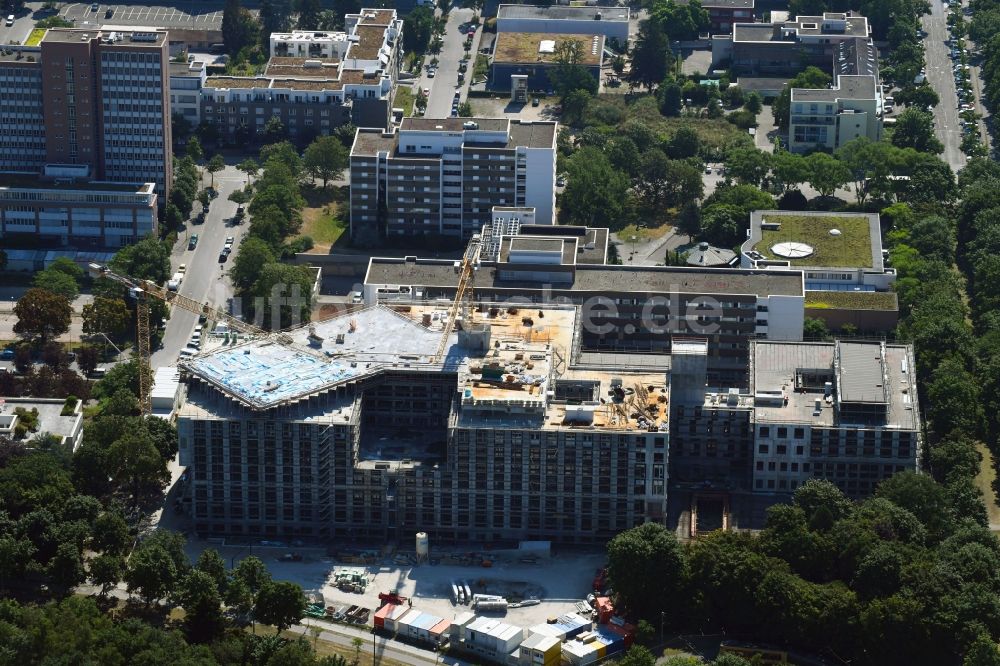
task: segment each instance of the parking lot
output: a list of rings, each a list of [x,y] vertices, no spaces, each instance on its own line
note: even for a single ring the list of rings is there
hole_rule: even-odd
[[[197,27],[202,28],[221,27],[223,2],[179,2],[169,6],[154,6],[98,3],[98,10],[93,12],[91,3],[69,3],[59,13],[64,17],[74,21],[78,27],[86,23],[101,25],[106,24],[163,27]],[[110,9],[111,15],[107,16]]]

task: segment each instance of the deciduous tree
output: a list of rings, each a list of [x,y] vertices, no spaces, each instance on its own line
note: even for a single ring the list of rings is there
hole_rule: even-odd
[[[27,290],[17,302],[13,311],[17,320],[13,328],[14,333],[29,340],[39,339],[42,343],[66,333],[69,329],[72,311],[69,301],[66,297],[40,288],[35,287]]]
[[[334,180],[340,177],[343,171],[347,167],[349,159],[348,151],[336,137],[330,136],[320,136],[306,148],[303,161],[305,170],[313,177],[321,179],[325,189],[329,180]]]

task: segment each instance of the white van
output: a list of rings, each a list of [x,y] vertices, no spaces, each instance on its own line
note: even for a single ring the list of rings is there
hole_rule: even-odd
[[[6,17],[5,25],[9,27],[14,25],[15,19],[15,14],[11,14]]]

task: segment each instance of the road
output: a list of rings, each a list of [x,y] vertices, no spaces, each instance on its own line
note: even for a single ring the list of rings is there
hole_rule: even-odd
[[[460,28],[470,21],[474,13],[472,9],[452,8],[446,26],[441,53],[437,54],[438,68],[435,78],[428,78],[425,67],[418,81],[418,87],[431,89],[425,116],[429,118],[443,118],[450,117],[452,104],[456,90],[460,91],[463,100],[467,97],[468,87],[471,81],[473,68],[482,32],[481,23],[474,37],[465,82],[462,86],[458,86],[458,68],[461,60],[464,56],[465,32]],[[426,58],[425,63],[431,62]]]
[[[935,126],[937,136],[944,146],[942,157],[956,172],[966,165],[966,155],[961,150],[962,134],[959,114],[957,108],[957,93],[953,76],[953,65],[945,42],[949,37],[947,26],[947,9],[940,0],[931,0],[931,13],[922,17],[923,28],[926,34],[924,41],[927,79],[940,98],[940,102],[934,110]]]
[[[6,45],[12,42],[23,43],[30,33],[35,24],[33,13],[42,7],[42,2],[33,2],[31,3],[26,3],[25,8],[15,14],[15,22],[13,26],[8,27],[5,20],[10,11],[8,10],[3,11],[0,17],[0,44]]]
[[[228,164],[224,170],[215,174],[215,186],[220,195],[211,202],[205,223],[196,226],[190,222],[181,231],[171,254],[171,268],[172,274],[183,262],[187,267],[187,272],[178,292],[183,295],[201,302],[207,301],[224,309],[227,301],[233,294],[231,285],[224,272],[229,266],[249,224],[233,226],[231,222],[238,205],[228,199],[228,195],[245,184],[247,177],[236,169],[234,164]],[[178,308],[173,308],[163,337],[163,345],[151,355],[151,366],[155,368],[173,364],[189,339],[197,322],[197,315]],[[225,264],[219,264],[218,257],[228,235],[236,238],[233,254]],[[194,251],[187,250],[190,234],[198,234],[199,240]],[[209,178],[206,174],[204,185],[210,185]],[[200,205],[196,202],[193,209],[197,211]]]

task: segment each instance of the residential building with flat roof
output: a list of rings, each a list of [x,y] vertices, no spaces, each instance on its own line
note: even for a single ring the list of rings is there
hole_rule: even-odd
[[[610,39],[616,39],[623,45],[627,43],[629,32],[630,9],[626,7],[580,6],[557,5],[545,6],[518,4],[500,4],[497,11],[497,33],[543,33],[552,35],[563,34],[601,34]]]
[[[791,100],[789,130],[789,151],[801,153],[818,149],[833,151],[853,140],[862,137],[878,142],[882,137],[883,119],[881,87],[876,77],[868,75],[835,75],[835,85],[828,89],[815,89],[795,88],[791,89]]]
[[[193,127],[197,127],[201,122],[201,92],[207,77],[207,70],[204,62],[198,60],[189,62],[170,62],[170,95],[171,113],[176,114],[186,119]]]
[[[58,399],[23,397],[0,398],[0,436],[17,439],[18,425],[25,420],[17,413],[22,410],[32,415],[38,421],[35,430],[27,431],[24,435],[24,439],[31,439],[38,436],[53,436],[70,452],[74,452],[82,440],[83,420],[83,401],[78,400],[70,407],[64,399]]]
[[[270,58],[262,74],[254,77],[211,76],[204,81],[200,93],[200,113],[204,121],[217,127],[227,143],[243,143],[262,134],[269,119],[277,117],[292,137],[300,139],[327,134],[344,124],[350,123],[360,127],[386,129],[390,127],[391,109],[401,62],[403,22],[394,9],[362,9],[359,13],[345,15],[346,31],[294,31],[290,33],[273,33],[270,38]]]
[[[556,122],[510,120],[506,118],[404,118],[397,132],[359,128],[350,156],[351,182],[350,201],[352,237],[372,240],[387,237],[442,235],[469,238],[490,221],[494,206],[533,208],[536,224],[555,223]]]

